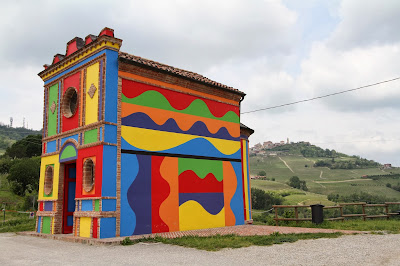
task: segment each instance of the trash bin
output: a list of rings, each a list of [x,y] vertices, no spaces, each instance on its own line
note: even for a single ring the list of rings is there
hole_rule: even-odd
[[[323,222],[324,220],[323,213],[323,209],[324,205],[318,204],[314,204],[316,205],[311,205],[312,218],[312,222],[316,224],[319,224]]]

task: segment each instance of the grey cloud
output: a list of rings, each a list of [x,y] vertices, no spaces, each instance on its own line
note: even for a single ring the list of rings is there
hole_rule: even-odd
[[[400,40],[400,35],[397,33],[400,26],[400,18],[399,14],[400,10],[400,2],[397,0],[387,0],[383,1],[369,0],[353,0],[351,1],[342,1],[339,14],[342,20],[338,27],[332,36],[330,42],[331,45],[339,49],[350,49],[355,47],[377,45],[399,42]]]

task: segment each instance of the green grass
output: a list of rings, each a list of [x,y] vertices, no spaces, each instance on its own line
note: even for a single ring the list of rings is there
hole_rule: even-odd
[[[322,204],[326,206],[331,206],[335,205],[335,203],[331,201],[328,200],[326,195],[317,194],[308,192],[304,192],[301,194],[292,194],[285,197],[284,198],[284,203],[290,205],[296,205],[300,204],[301,205]]]
[[[361,177],[365,175],[381,175],[400,172],[400,168],[396,168],[384,170],[378,168],[358,169],[330,169],[326,167],[313,167],[313,162],[322,158],[305,158],[299,155],[282,155],[280,160],[278,156],[254,156],[250,157],[250,165],[251,175],[256,175],[259,171],[264,170],[267,174],[267,179],[275,178],[275,182],[260,180],[252,180],[252,187],[259,188],[268,191],[277,191],[287,189],[286,183],[293,176],[297,176],[302,180],[306,181],[309,192],[316,194],[328,195],[332,193],[346,196],[363,191],[373,195],[383,195],[396,201],[400,201],[400,192],[394,190],[386,187],[387,182],[395,186],[399,180],[390,179],[372,180],[366,180]],[[323,195],[320,200],[313,196],[309,198],[312,204],[314,200],[324,202]],[[299,197],[299,202],[307,201],[308,197]],[[288,202],[295,202],[297,198],[287,198]],[[293,171],[292,173],[282,160],[286,162]],[[347,160],[354,158],[343,158]],[[334,183],[323,183],[327,181]]]
[[[346,220],[342,222],[340,221],[325,221],[321,224],[317,225],[310,222],[301,222],[297,224],[295,222],[289,223],[285,226],[282,222],[282,226],[306,227],[307,228],[318,228],[331,229],[346,230],[369,231],[375,232],[380,231],[384,231],[388,233],[396,233],[396,234],[400,233],[400,219],[383,220],[385,219],[375,219],[363,221],[362,219],[354,219],[352,220]]]
[[[251,187],[272,191],[276,191],[288,189],[292,189],[291,187],[283,183],[278,182],[274,181],[262,180],[251,180]]]
[[[0,209],[2,209],[4,205],[7,209],[14,209],[19,205],[23,203],[23,197],[18,196],[11,192],[11,189],[7,180],[7,175],[3,174],[0,174]]]
[[[318,194],[297,189],[295,189],[285,184],[278,182],[274,181],[260,180],[252,180],[250,185],[254,188],[258,188],[267,191],[273,191],[279,194],[284,195],[288,195],[283,197],[284,201],[283,205],[284,204],[289,205],[295,205],[299,204],[304,205],[318,204],[322,204],[326,206],[331,206],[336,204],[328,200],[326,195]]]
[[[210,236],[206,237],[190,236],[186,236],[172,239],[168,238],[163,238],[158,236],[154,238],[144,238],[137,240],[129,240],[129,238],[124,239],[121,244],[124,245],[130,245],[142,242],[157,242],[174,245],[210,251],[217,251],[226,248],[237,248],[248,247],[253,245],[262,246],[267,246],[275,244],[292,243],[300,240],[324,238],[336,238],[342,235],[341,233],[318,233],[296,234],[283,234],[275,233],[271,235],[255,236],[222,235]]]
[[[25,213],[22,213],[6,212],[5,222],[4,219],[4,213],[0,211],[0,233],[9,232],[30,231],[34,231],[35,229],[36,219],[29,219],[29,214]]]

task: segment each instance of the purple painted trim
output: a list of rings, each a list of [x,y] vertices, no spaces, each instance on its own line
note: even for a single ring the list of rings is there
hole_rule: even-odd
[[[53,202],[51,201],[48,201],[44,202],[44,211],[53,211]]]
[[[61,163],[65,162],[72,161],[76,160],[78,156],[78,151],[74,144],[70,142],[66,144],[62,149],[59,154],[59,162]],[[76,152],[76,156],[63,159],[61,159],[62,154],[66,147],[67,148],[68,146],[72,146],[75,150]]]
[[[82,133],[80,133],[80,145],[82,145]]]
[[[59,133],[61,132],[60,125],[60,121],[61,119],[60,114],[61,116],[60,109],[61,96],[62,92],[61,87],[61,82],[60,80],[58,87],[58,114],[57,121],[58,119],[58,127],[57,132]]]
[[[43,139],[47,134],[46,135],[47,131],[47,104],[48,98],[47,100],[48,96],[48,88],[45,89],[45,94],[44,96],[45,98],[43,119],[44,123],[44,128],[42,134]]]
[[[99,114],[98,121],[101,121],[102,117],[102,102],[103,104],[102,98],[103,94],[102,96],[103,79],[103,60],[101,60],[100,63],[100,78],[99,95]]]

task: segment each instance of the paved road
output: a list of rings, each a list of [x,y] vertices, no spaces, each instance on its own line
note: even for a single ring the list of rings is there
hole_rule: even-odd
[[[138,244],[131,246],[91,246],[77,243],[73,243],[5,233],[0,235],[0,265],[119,265],[123,264],[138,265],[242,265],[250,264],[255,265],[400,265],[400,235],[349,235],[334,239],[304,240],[286,244],[263,247],[254,246],[246,248],[234,249],[226,249],[216,252],[210,252],[193,249],[161,244]]]

